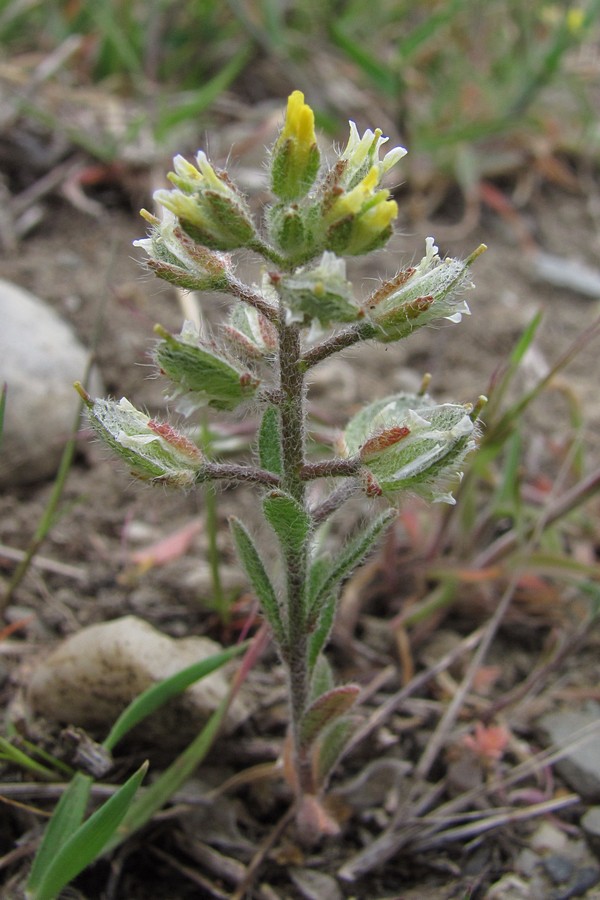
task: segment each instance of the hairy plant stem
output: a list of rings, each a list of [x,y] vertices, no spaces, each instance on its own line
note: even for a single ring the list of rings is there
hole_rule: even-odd
[[[253,307],[275,325],[278,320],[278,313],[276,307],[271,305],[262,295],[243,282],[236,278],[230,277],[228,281],[227,292],[236,297],[243,302]]]
[[[287,604],[287,643],[285,658],[288,670],[294,764],[299,794],[312,791],[312,777],[310,761],[300,750],[299,731],[308,700],[309,681],[308,674],[308,637],[307,633],[306,586],[308,558],[308,548],[306,542],[301,552],[286,552],[284,562],[286,572]],[[282,306],[279,325],[279,372],[282,475],[281,488],[306,509],[306,485],[303,478],[305,435],[305,395],[304,376],[298,364],[301,356],[300,328],[296,325],[286,325],[285,312]]]
[[[300,361],[300,366],[304,372],[318,363],[358,342],[374,338],[379,330],[369,322],[364,320],[359,323],[332,335],[306,352]]]

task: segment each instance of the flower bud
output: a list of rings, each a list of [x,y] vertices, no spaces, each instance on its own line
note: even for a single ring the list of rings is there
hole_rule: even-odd
[[[299,268],[292,274],[278,277],[275,286],[285,305],[288,322],[297,322],[309,326],[315,318],[323,327],[338,323],[354,322],[362,315],[362,311],[354,300],[351,283],[346,280],[346,266],[344,260],[329,252],[325,252],[317,266]]]
[[[470,311],[466,301],[458,299],[457,295],[461,289],[472,287],[468,280],[468,269],[473,260],[486,249],[482,244],[467,260],[451,259],[441,260],[432,237],[427,237],[426,242],[426,254],[419,264],[402,272],[376,290],[366,302],[365,311],[378,330],[374,339],[384,342],[400,340],[416,329],[438,319],[445,318],[452,322],[460,322],[462,315],[469,315]]]
[[[359,412],[349,423],[345,432],[346,445],[350,455],[358,454],[366,469],[365,488],[372,495],[379,492],[392,498],[404,492],[416,493],[436,502],[454,503],[454,499],[446,488],[449,481],[460,476],[460,467],[466,454],[476,447],[478,436],[478,427],[471,415],[472,407],[455,404],[435,404],[429,397],[401,394],[372,403]]]
[[[232,309],[229,322],[222,327],[226,340],[237,352],[255,359],[261,359],[272,355],[277,347],[277,331],[271,322],[256,309],[244,304],[236,304]]]
[[[168,173],[169,180],[176,186],[173,190],[159,190],[154,193],[154,199],[177,217],[182,230],[198,243],[211,249],[225,251],[247,246],[256,236],[250,212],[242,195],[223,172],[217,173],[212,167],[203,152],[199,151],[196,158],[197,168],[178,155],[173,160],[175,172]]]
[[[269,236],[279,249],[293,257],[303,249],[308,236],[305,221],[306,210],[301,208],[296,204],[288,205],[281,202],[270,207],[267,212],[267,220]]]
[[[313,185],[319,169],[320,157],[315,135],[313,110],[304,101],[304,94],[296,89],[288,98],[285,122],[272,150],[271,167],[271,181],[273,193],[280,199],[287,202],[297,200],[305,196]]]
[[[158,324],[154,330],[161,338],[154,351],[154,359],[159,368],[176,386],[171,399],[179,398],[177,409],[186,415],[205,405],[222,410],[231,410],[254,395],[260,381],[248,371],[243,371],[237,363],[228,359],[225,354],[214,342],[203,339],[192,322],[185,322],[180,336],[173,336]]]
[[[134,241],[134,246],[142,248],[148,256],[146,265],[159,277],[186,290],[204,291],[209,290],[222,291],[227,290],[229,283],[229,260],[227,256],[199,245],[188,236],[178,224],[174,216],[167,212],[162,221],[145,210],[141,210],[141,215],[151,226],[148,238]]]
[[[80,386],[75,385],[87,405],[90,423],[96,432],[128,465],[135,475],[145,480],[157,481],[179,487],[190,487],[195,483],[202,466],[203,458],[199,448],[185,436],[165,423],[158,423],[134,407],[125,397],[118,402],[104,399],[92,400]]]

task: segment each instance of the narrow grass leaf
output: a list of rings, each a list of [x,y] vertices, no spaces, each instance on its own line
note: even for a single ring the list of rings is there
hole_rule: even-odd
[[[53,860],[61,848],[80,826],[83,820],[89,799],[92,780],[90,776],[78,772],[71,781],[59,800],[44,832],[43,838],[34,860],[27,884],[27,890],[35,894]]]
[[[351,61],[355,63],[363,73],[369,77],[380,91],[390,97],[398,96],[401,85],[401,79],[389,66],[383,63],[367,50],[364,42],[357,42],[332,18],[330,25],[330,35],[334,44],[344,51]]]
[[[230,517],[230,526],[238,555],[253,588],[262,606],[264,614],[280,644],[285,644],[285,634],[279,605],[274,588],[252,539],[245,527],[236,517]]]
[[[233,56],[212,78],[203,82],[202,87],[195,90],[182,102],[173,104],[172,92],[169,92],[169,103],[164,103],[159,112],[159,119],[156,128],[156,137],[160,141],[167,137],[172,129],[181,123],[193,120],[206,110],[230,85],[243,69],[248,62],[252,52],[252,43],[248,40]]]
[[[453,21],[456,15],[464,4],[464,0],[452,0],[452,2],[443,4],[437,12],[432,10],[424,17],[421,23],[406,32],[400,39],[397,46],[398,55],[404,64],[431,39],[439,42],[444,40],[441,30]]]
[[[215,654],[208,658],[185,668],[172,676],[149,688],[133,700],[117,719],[102,746],[111,751],[115,746],[131,729],[173,697],[181,693],[188,687],[224,665],[247,648],[247,644],[240,644],[222,652]]]
[[[118,5],[102,0],[90,5],[89,9],[97,27],[97,34],[101,35],[104,41],[104,54],[107,58],[107,68],[109,72],[119,71],[121,67],[125,70],[138,77],[142,75],[143,66],[141,57],[139,52],[129,38],[128,31],[117,19],[115,15]]]
[[[542,320],[542,313],[538,312],[533,317],[519,338],[509,357],[507,364],[499,373],[492,385],[488,395],[488,401],[482,415],[483,420],[487,423],[493,422],[497,416],[504,397],[523,358],[533,341]],[[483,446],[486,442],[486,438],[484,433]]]
[[[153,815],[162,808],[202,762],[210,749],[225,716],[229,705],[229,697],[227,697],[212,715],[204,727],[193,741],[156,780],[137,797],[129,807],[122,821],[105,848],[106,852],[113,850],[149,821]]]
[[[0,737],[0,759],[6,759],[12,762],[13,764],[33,773],[39,777],[50,781],[55,780],[56,776],[55,772],[33,759],[17,747],[16,747],[3,737]]]
[[[28,893],[29,900],[53,900],[62,889],[66,885],[99,856],[123,819],[148,769],[146,761],[119,789],[116,793],[88,818],[67,840],[60,848],[46,869],[36,889]]]

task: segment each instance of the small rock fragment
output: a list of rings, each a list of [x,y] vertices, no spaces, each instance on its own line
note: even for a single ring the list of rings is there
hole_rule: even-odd
[[[34,670],[28,689],[29,700],[35,711],[48,719],[101,732],[107,731],[126,706],[145,689],[185,668],[222,650],[219,644],[205,637],[171,638],[135,616],[126,617],[85,628],[64,641]],[[169,701],[137,727],[143,730],[144,739],[172,746],[184,744],[194,736],[220,704],[229,690],[228,679],[220,668],[194,684],[178,697]],[[224,729],[231,731],[248,713],[239,695],[231,706]]]
[[[302,897],[306,900],[342,900],[342,895],[341,890],[335,879],[330,875],[305,868],[290,869],[290,876],[294,884],[299,891]]]
[[[2,451],[0,455],[0,485],[12,486],[31,483],[54,475],[66,440],[71,432],[79,401],[72,384],[84,377],[88,355],[70,327],[52,309],[31,293],[5,280],[0,281],[0,384],[7,383],[7,396]],[[105,392],[97,375],[89,388],[93,394]]]
[[[565,708],[545,714],[536,723],[547,745],[557,745],[565,748],[565,756],[555,764],[555,768],[569,785],[585,800],[592,803],[600,801],[600,755],[598,751],[598,736],[600,732],[600,705],[596,702],[588,702],[579,709]],[[590,729],[594,724],[598,724],[598,732],[590,735],[585,740],[579,741],[578,736],[584,728]]]
[[[580,823],[589,845],[596,855],[600,857],[600,806],[594,806],[589,808],[582,818]]]
[[[559,885],[569,881],[573,874],[575,869],[574,863],[566,857],[559,855],[552,855],[543,859],[542,864],[547,875],[554,884]]]

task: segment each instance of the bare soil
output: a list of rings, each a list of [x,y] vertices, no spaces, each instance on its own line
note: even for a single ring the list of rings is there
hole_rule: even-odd
[[[134,612],[172,635],[207,633],[226,643],[233,641],[253,608],[229,545],[226,517],[232,511],[252,519],[257,497],[243,488],[219,492],[218,499],[223,576],[235,604],[232,624],[223,627],[210,609],[210,582],[205,561],[206,535],[203,529],[183,558],[141,572],[132,564],[130,555],[202,517],[202,497],[140,486],[83,433],[60,516],[40,554],[71,569],[56,573],[34,565],[7,612],[9,622],[34,613],[2,658],[3,698],[10,702],[38,657],[61,638],[89,624]],[[336,427],[363,401],[417,385],[425,371],[433,374],[431,393],[443,399],[473,400],[483,392],[538,308],[545,318],[521,376],[524,389],[542,375],[598,316],[598,301],[535,279],[533,262],[513,223],[485,207],[470,234],[461,234],[459,203],[448,202],[433,224],[404,220],[391,248],[352,274],[356,284],[365,284],[422,254],[426,234],[435,234],[443,254],[464,255],[482,240],[490,247],[474,268],[475,289],[469,297],[473,315],[461,323],[420,332],[401,346],[361,347],[316,370],[311,396],[322,420]],[[18,253],[2,259],[2,275],[41,296],[71,323],[83,342],[91,346],[101,306],[101,329],[95,354],[108,392],[162,415],[167,410],[160,382],[147,376],[148,350],[155,321],[176,330],[182,315],[173,291],[143,275],[130,242],[144,232],[133,206],[140,202],[117,185],[96,197],[104,212],[97,219],[57,199],[36,232],[22,241]],[[391,627],[408,603],[424,595],[432,583],[412,570],[415,554],[411,522],[426,535],[439,522],[411,504],[379,558],[346,589],[341,630],[331,652],[341,677],[354,677],[367,684],[388,665],[391,673],[365,707],[369,716],[397,690],[413,666],[418,671],[443,654],[440,634],[454,641],[485,621],[499,599],[504,580],[462,590],[456,608],[414,632]],[[227,896],[231,886],[202,853],[206,843],[246,864],[287,808],[287,791],[277,779],[228,794],[212,808],[208,831],[201,805],[150,825],[111,865],[100,863],[75,883],[80,897],[129,899]],[[509,871],[530,827],[525,823],[471,844],[464,841],[429,851],[400,853],[355,883],[337,882],[340,897],[483,897],[488,886]],[[537,594],[524,587],[485,664],[499,667],[489,691],[467,707],[460,726],[464,729],[524,679],[560,635],[565,639],[579,627],[581,602],[576,593],[540,579]],[[302,892],[289,873],[308,870],[332,876],[389,824],[398,796],[376,793],[372,805],[340,802],[341,834],[307,850],[297,843],[292,827],[280,835],[267,853],[247,897],[327,897],[323,887]],[[590,192],[567,192],[547,183],[536,184],[519,215],[539,247],[572,263],[597,264],[600,234]],[[387,720],[345,761],[332,786],[338,788],[380,758],[417,760],[465,668],[461,664],[444,679],[435,679]],[[221,740],[182,802],[251,765],[275,759],[285,727],[278,663],[268,654],[256,682],[273,681],[269,702],[233,736]],[[506,709],[501,717],[516,739],[499,765],[507,772],[516,761],[518,741],[536,745],[530,719],[561,696],[598,694],[597,638],[591,633],[575,657],[567,655],[532,702]],[[552,388],[537,402],[525,419],[522,467],[528,481],[558,476],[572,433],[570,393]],[[598,342],[583,349],[559,378],[580,404],[588,471],[600,462],[600,405],[598,401]],[[9,490],[0,500],[0,543],[25,549],[50,495],[50,483]],[[5,804],[0,815],[0,853],[8,853],[36,822],[34,814]],[[589,504],[585,540],[577,530],[576,551],[592,562],[600,545],[598,503]],[[163,747],[135,746],[120,768],[146,754],[159,767],[170,757]],[[452,748],[445,747],[432,771],[431,780],[441,784],[451,770]],[[565,827],[576,829],[581,808],[562,814]],[[353,509],[337,528],[349,531],[360,511]],[[6,766],[4,781],[19,781],[20,774]],[[485,779],[487,771],[473,762],[474,779]],[[240,263],[245,275],[253,263],[247,258]],[[211,299],[211,316],[224,300]],[[20,863],[16,859],[6,874],[13,877]],[[42,798],[31,797],[33,807],[45,806]],[[2,562],[5,579],[14,564]]]

